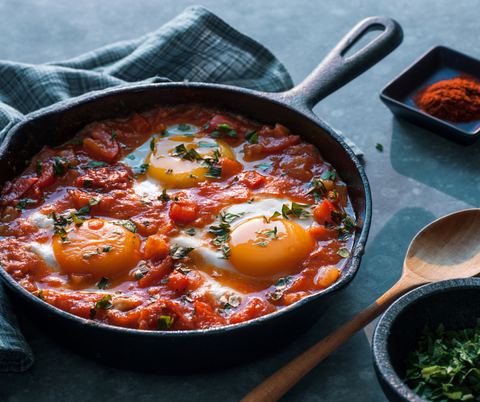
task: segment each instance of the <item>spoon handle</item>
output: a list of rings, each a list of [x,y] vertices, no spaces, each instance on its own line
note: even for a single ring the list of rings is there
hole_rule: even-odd
[[[280,398],[304,376],[332,352],[357,332],[385,311],[397,298],[416,287],[429,281],[424,279],[409,271],[404,269],[403,275],[400,279],[394,286],[378,299],[342,326],[311,347],[268,378],[242,399],[241,402],[275,402]]]

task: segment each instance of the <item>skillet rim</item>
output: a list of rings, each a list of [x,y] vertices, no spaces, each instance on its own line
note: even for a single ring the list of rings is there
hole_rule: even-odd
[[[350,283],[357,273],[365,247],[371,222],[372,204],[370,187],[364,170],[357,157],[340,136],[327,124],[306,107],[294,107],[293,100],[284,93],[267,93],[244,88],[220,84],[180,82],[167,82],[150,84],[136,84],[97,91],[58,103],[29,114],[25,119],[18,123],[9,131],[0,147],[0,160],[8,156],[8,147],[18,132],[41,118],[64,113],[88,103],[123,93],[149,91],[163,88],[172,89],[181,88],[215,90],[239,93],[284,107],[316,124],[339,144],[344,150],[347,156],[353,164],[361,180],[364,192],[365,210],[365,216],[360,232],[355,234],[354,243],[351,254],[343,269],[347,268],[346,272],[332,285],[325,289],[310,295],[292,304],[274,312],[245,322],[212,328],[183,331],[153,331],[114,326],[79,317],[46,303],[26,290],[7,273],[4,269],[0,269],[0,277],[6,285],[20,293],[20,296],[50,311],[74,322],[88,327],[99,328],[108,332],[132,333],[146,337],[175,338],[180,337],[185,338],[214,335],[221,333],[234,331],[240,328],[257,326],[278,318],[295,310],[312,301],[338,292]],[[197,104],[187,100],[184,104]]]

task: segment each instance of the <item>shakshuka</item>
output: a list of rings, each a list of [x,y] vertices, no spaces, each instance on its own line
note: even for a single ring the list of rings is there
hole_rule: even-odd
[[[57,148],[46,147],[27,163],[23,175],[6,184],[1,192],[0,261],[3,268],[27,291],[48,303],[74,315],[112,325],[147,330],[193,330],[239,323],[272,313],[309,295],[321,291],[336,281],[352,249],[355,219],[346,186],[334,168],[325,161],[314,146],[302,140],[293,127],[261,125],[236,115],[194,106],[172,106],[132,115],[127,119],[115,119],[92,123],[79,132],[74,139]]]

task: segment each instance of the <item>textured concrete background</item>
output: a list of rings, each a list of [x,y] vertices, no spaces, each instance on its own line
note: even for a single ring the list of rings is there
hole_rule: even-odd
[[[409,243],[418,230],[436,218],[457,210],[479,206],[480,180],[478,161],[480,143],[463,147],[395,118],[379,99],[378,94],[384,86],[430,48],[437,45],[444,45],[480,59],[480,43],[478,39],[478,4],[475,0],[457,1],[438,1],[399,0],[392,2],[377,0],[296,0],[236,1],[204,0],[200,3],[184,0],[169,1],[157,0],[84,0],[80,1],[28,0],[1,0],[0,5],[0,59],[29,63],[41,63],[67,59],[119,40],[135,38],[156,29],[180,13],[189,5],[203,5],[240,31],[262,43],[284,63],[296,84],[300,83],[355,24],[368,16],[383,15],[396,19],[403,27],[405,36],[403,44],[389,56],[365,73],[317,105],[314,110],[323,120],[355,141],[365,151],[363,161],[373,192],[373,221],[365,255],[359,273],[347,290],[335,299],[330,310],[311,330],[290,346],[270,356],[233,369],[206,374],[183,376],[166,376],[139,374],[107,368],[60,348],[20,314],[22,328],[36,356],[36,364],[25,373],[0,373],[0,400],[12,402],[29,401],[163,401],[237,401],[265,378],[379,297],[399,278],[404,257]],[[283,401],[320,401],[327,402],[358,401],[386,401],[375,377],[367,335],[362,331],[336,351],[302,380],[284,397]],[[383,153],[374,148],[380,142],[384,147]]]

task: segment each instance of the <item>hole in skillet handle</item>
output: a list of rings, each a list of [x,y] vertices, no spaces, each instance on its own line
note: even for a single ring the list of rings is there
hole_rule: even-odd
[[[363,32],[339,54],[345,58],[354,56],[377,38],[378,38],[385,29],[385,27],[379,24],[374,26],[369,27]]]

